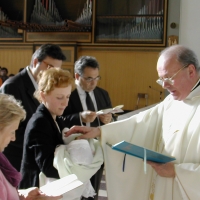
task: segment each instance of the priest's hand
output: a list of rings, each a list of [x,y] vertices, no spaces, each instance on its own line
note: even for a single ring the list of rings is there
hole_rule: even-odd
[[[72,134],[76,133],[80,133],[84,134],[80,136],[76,139],[81,139],[96,138],[100,136],[101,135],[101,131],[100,128],[96,127],[98,128],[94,127],[78,126],[74,126],[68,130],[65,134],[65,137],[67,137]]]
[[[151,165],[152,168],[156,171],[159,176],[163,177],[174,178],[175,176],[175,174],[174,163],[169,162],[169,163],[162,164],[154,162],[148,161],[146,162],[150,165]]]

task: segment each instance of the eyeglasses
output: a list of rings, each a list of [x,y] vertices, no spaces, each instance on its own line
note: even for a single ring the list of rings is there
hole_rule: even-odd
[[[51,67],[55,67],[51,64],[50,64],[43,60],[42,62],[48,66]]]
[[[99,76],[95,77],[97,78],[92,78],[90,77],[86,78],[82,76],[81,77],[87,82],[98,81],[102,78]]]
[[[163,83],[166,82],[171,85],[175,84],[174,83],[174,82],[173,78],[181,71],[185,68],[189,66],[190,65],[185,65],[187,66],[184,66],[177,71],[172,77],[168,78],[160,78],[156,81],[159,85],[163,86]]]

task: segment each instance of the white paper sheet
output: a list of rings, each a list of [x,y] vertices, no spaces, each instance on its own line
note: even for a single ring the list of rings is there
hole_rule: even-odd
[[[70,191],[75,189],[76,187],[78,190],[78,187],[84,184],[76,178],[78,177],[74,174],[72,174],[65,177],[52,182],[45,185],[41,187],[40,188],[41,191],[48,195],[57,196],[62,195]]]

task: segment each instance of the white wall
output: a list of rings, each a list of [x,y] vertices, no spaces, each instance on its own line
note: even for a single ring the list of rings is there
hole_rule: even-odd
[[[179,35],[179,31],[180,15],[180,1],[182,0],[168,0],[168,15],[167,36],[172,35],[176,35],[178,36]],[[176,23],[176,28],[171,28],[170,25],[172,23],[174,23],[172,22]]]
[[[179,38],[179,44],[181,44],[185,45],[189,47],[196,52],[197,55],[200,62],[200,22],[199,24],[200,18],[200,0],[180,0],[180,19]]]

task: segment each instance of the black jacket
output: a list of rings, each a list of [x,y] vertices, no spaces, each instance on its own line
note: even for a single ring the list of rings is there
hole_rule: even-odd
[[[81,102],[77,89],[76,89],[71,93],[70,98],[68,104],[63,114],[64,117],[67,125],[68,125],[68,128],[72,127],[74,125],[81,125],[80,120],[79,113],[83,111],[82,105]],[[93,90],[94,94],[97,105],[98,110],[106,109],[108,108],[112,108],[111,100],[107,91],[101,88],[97,87]],[[101,125],[103,125],[102,122]]]
[[[36,186],[39,187],[39,173],[42,172],[48,177],[55,178],[59,178],[58,171],[53,166],[53,162],[55,149],[58,145],[63,144],[62,135],[57,126],[55,122],[47,108],[42,104],[38,108],[35,114],[32,116],[27,125],[24,138],[24,149],[22,163],[21,167],[22,179],[19,188],[23,189]],[[60,117],[56,119],[56,120],[61,131],[62,131],[64,127],[63,122]]]
[[[23,107],[26,111],[26,119],[22,122],[21,122],[17,131],[16,132],[16,140],[11,142],[10,143],[7,148],[5,148],[4,152],[3,152],[14,167],[15,167],[19,172],[21,163],[23,150],[23,143],[26,126],[33,113],[35,113],[36,110],[39,105],[38,99],[34,98],[33,94],[35,90],[34,86],[28,74],[27,69],[23,69],[23,70],[13,77],[10,78],[6,80],[0,89],[0,93],[3,93],[13,95],[14,97],[22,102]]]

